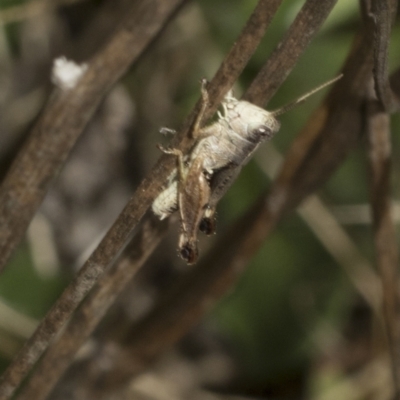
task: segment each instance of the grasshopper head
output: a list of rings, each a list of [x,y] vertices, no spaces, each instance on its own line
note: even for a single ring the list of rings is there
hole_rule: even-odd
[[[271,139],[278,131],[280,127],[280,123],[274,116],[272,113],[246,101],[241,101],[231,97],[225,100],[224,107],[225,113],[224,118],[232,130],[250,142],[258,143],[262,141]]]

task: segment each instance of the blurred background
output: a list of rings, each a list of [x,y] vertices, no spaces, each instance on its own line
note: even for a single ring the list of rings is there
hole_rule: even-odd
[[[230,394],[279,398],[386,398],[390,392],[390,371],[383,338],[368,304],[358,291],[356,281],[375,269],[369,202],[366,148],[362,146],[349,156],[324,187],[282,223],[257,255],[235,289],[223,299],[207,318],[148,372],[133,382],[133,390],[144,394],[156,382],[179,398]],[[157,132],[162,127],[178,128],[199,97],[199,79],[212,77],[237,37],[256,4],[256,0],[197,0],[188,3],[166,30],[105,99],[62,169],[30,227],[25,239],[0,279],[0,367],[4,368],[91,252],[118,215],[138,184],[160,156],[156,143],[168,144],[168,139]],[[25,0],[0,0],[0,174],[2,179],[51,93],[51,67],[55,58],[63,55],[79,63],[86,61],[99,50],[116,25],[121,11],[131,0]],[[361,23],[357,1],[339,0],[334,10],[291,74],[267,108],[273,109],[287,103],[325,81],[337,75]],[[218,231],[222,232],[268,187],[293,139],[325,94],[320,92],[303,105],[281,117],[282,128],[272,142],[262,146],[221,202],[218,209]],[[174,225],[163,242],[106,317],[129,325],[146,314],[160,295],[188,268],[176,255],[178,227]],[[255,76],[290,24],[304,1],[284,1],[265,38],[234,88],[238,97]],[[396,224],[400,218],[400,120],[397,115],[393,120],[393,202]],[[393,31],[390,55],[390,71],[400,66],[400,28],[397,23]],[[205,254],[214,238],[201,238],[200,251]],[[361,272],[356,279],[351,272],[355,264]]]

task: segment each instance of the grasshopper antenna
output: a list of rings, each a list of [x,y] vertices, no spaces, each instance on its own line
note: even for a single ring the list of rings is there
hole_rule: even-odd
[[[276,117],[285,113],[289,111],[298,105],[302,103],[312,95],[329,85],[330,85],[337,81],[343,77],[343,74],[340,74],[340,75],[322,84],[290,103],[281,107],[280,109],[274,110],[270,112],[274,117]]]

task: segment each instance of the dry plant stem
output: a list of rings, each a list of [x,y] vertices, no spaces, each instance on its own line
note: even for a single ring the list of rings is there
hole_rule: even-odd
[[[84,296],[94,284],[99,276],[121,250],[129,235],[157,194],[175,164],[173,157],[162,157],[146,179],[142,183],[98,247],[82,268],[77,277],[66,290],[45,318],[34,335],[27,343],[3,376],[0,385],[0,399],[5,399],[9,397],[38,358],[43,352],[54,335],[68,318]],[[210,93],[216,93],[210,105],[211,113],[218,105],[216,98],[222,98],[226,91],[231,88],[256,48],[269,24],[281,1],[273,1],[261,0],[238,39],[236,43],[209,86]],[[179,137],[183,137],[181,146],[189,147],[191,143],[186,134],[197,111],[193,111]],[[83,328],[81,337],[75,336],[73,349],[75,353],[86,336],[91,333],[93,326],[88,329]],[[60,367],[60,371],[65,369],[65,366]],[[68,363],[69,359],[61,360]],[[122,290],[122,285],[117,290]]]
[[[182,3],[178,0],[160,1],[147,1],[143,0],[138,2],[127,12],[122,24],[102,51],[90,61],[88,70],[74,89],[64,92],[56,92],[37,123],[28,141],[15,160],[0,190],[0,255],[0,266],[3,267],[10,254],[19,242],[29,222],[44,196],[53,177],[62,164],[99,103],[110,88],[122,75],[133,61],[139,56]],[[144,195],[128,204],[105,238],[71,284],[48,314],[46,318],[23,348],[10,367],[3,375],[0,381],[0,399],[8,398],[44,350],[51,339],[67,319],[110,262],[122,247],[132,227],[137,223],[144,213],[150,200]],[[153,184],[153,189],[146,192],[147,196],[156,195],[157,184]],[[141,187],[150,186],[150,181],[146,181]]]
[[[371,10],[369,16],[374,34],[374,66],[373,71],[375,87],[375,91],[383,109],[388,112],[391,112],[399,109],[399,104],[393,96],[389,81],[388,66],[388,58],[391,27],[396,14],[397,4],[397,0],[371,0]]]
[[[214,106],[209,111],[208,115],[210,116],[216,111],[216,107],[218,107],[227,91],[232,88],[230,77],[233,73],[238,76],[243,70],[249,59],[248,54],[253,54],[277,10],[283,0],[260,0],[248,21],[239,38],[234,45],[226,58],[221,65],[215,77],[220,83],[218,91],[208,87],[209,98],[213,100]],[[231,59],[237,60],[235,66],[227,61]]]
[[[370,185],[375,247],[377,264],[381,276],[383,296],[383,317],[388,339],[389,352],[391,359],[395,398],[400,399],[400,302],[398,284],[399,275],[397,270],[399,262],[399,257],[394,224],[391,213],[390,188],[391,157],[390,126],[389,113],[399,109],[399,101],[392,91],[388,75],[388,52],[391,28],[397,9],[397,1],[389,0],[371,0],[370,11],[368,9],[368,4],[364,4],[364,13],[373,29],[374,35],[374,64],[373,73],[375,90],[378,102],[374,100],[374,94],[370,94],[366,109],[366,128],[369,147],[369,157],[371,181]]]
[[[287,77],[296,64],[299,58],[320,28],[334,6],[338,0],[308,0],[304,5],[298,14],[278,46],[275,49],[265,64],[249,87],[244,97],[248,101],[261,106],[270,100]]]
[[[398,288],[399,276],[398,271],[399,257],[395,229],[391,213],[390,184],[391,164],[390,118],[387,113],[378,110],[376,102],[371,100],[367,107],[367,119],[366,124],[369,149],[369,158],[371,177],[370,189],[373,219],[374,238],[376,253],[376,260],[383,286],[383,314],[388,338],[389,350],[391,357],[396,398],[400,398],[400,301]]]
[[[34,399],[38,400],[46,398],[61,375],[72,361],[77,350],[93,331],[118,295],[126,286],[152,253],[159,243],[167,230],[168,221],[159,222],[154,215],[144,219],[141,229],[124,251],[124,257],[109,268],[78,309],[62,334],[50,347],[38,364],[21,393],[17,396],[17,400]]]

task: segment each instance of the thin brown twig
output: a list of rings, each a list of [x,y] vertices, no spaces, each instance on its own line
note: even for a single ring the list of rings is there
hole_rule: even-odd
[[[78,304],[75,292],[79,290],[79,298],[91,288],[100,274],[120,250],[123,244],[149,205],[174,164],[170,161],[165,163],[162,159],[153,170],[149,177],[140,185],[135,195],[129,202],[101,243],[82,268],[77,278],[66,290],[39,327],[35,335],[25,346],[17,361],[10,366],[3,378],[3,389],[0,384],[0,393],[10,394],[17,386],[28,369],[43,351],[52,337]],[[261,0],[249,20],[236,43],[209,86],[210,92],[215,94],[209,113],[218,105],[217,101],[233,84],[253,53],[281,2],[281,0],[268,1]],[[76,351],[86,336],[90,334],[95,325],[90,321],[86,321],[88,325],[79,336],[74,330],[75,338],[68,338],[69,330],[63,340],[67,341],[72,340],[70,344],[72,354]],[[71,358],[69,354],[59,358],[57,370],[46,369],[56,381],[57,373],[61,374],[68,364]],[[34,350],[34,360],[32,360],[32,348],[36,349],[38,341],[42,348]],[[115,282],[119,284],[117,291],[123,290],[124,285],[120,282]],[[32,399],[27,388],[25,395]],[[183,132],[180,136],[186,139]],[[96,296],[91,300],[96,302]],[[73,294],[74,301],[70,301]],[[49,388],[45,387],[43,393]],[[57,320],[53,321],[56,314]],[[40,398],[36,393],[35,398]],[[188,117],[190,121],[194,117]],[[186,127],[191,124],[187,122]],[[81,288],[84,282],[85,287]]]
[[[371,0],[371,9],[368,15],[373,28],[374,40],[374,65],[373,72],[376,95],[382,106],[385,111],[390,112],[398,110],[400,105],[393,96],[389,81],[388,63],[389,53],[389,46],[391,29],[396,13],[397,5],[397,1],[389,0]]]
[[[368,146],[370,173],[371,178],[370,185],[374,237],[377,266],[381,276],[383,293],[383,315],[388,337],[389,352],[391,356],[392,368],[396,398],[400,398],[400,294],[398,288],[399,276],[398,272],[399,258],[395,228],[391,211],[390,187],[391,167],[391,153],[390,120],[389,114],[378,109],[376,101],[373,97],[367,104],[366,125],[366,132],[368,140]]]
[[[265,64],[250,85],[244,97],[248,101],[261,106],[270,100],[295,66],[298,60],[315,35],[319,30],[336,1],[330,1],[308,0],[303,6],[281,41],[281,45],[277,46]]]
[[[396,399],[400,398],[400,295],[398,287],[398,271],[399,257],[394,224],[391,213],[390,188],[391,163],[390,122],[389,113],[399,109],[400,102],[392,90],[396,90],[396,85],[391,86],[388,75],[388,52],[391,29],[397,11],[397,1],[387,0],[372,0],[371,4],[363,2],[363,15],[366,23],[372,26],[374,50],[374,67],[372,73],[376,96],[373,93],[371,84],[366,107],[366,118],[365,127],[368,140],[368,145],[370,173],[371,178],[370,187],[376,260],[382,283],[383,299],[382,297],[383,320],[388,340],[388,346],[392,367],[393,385]]]
[[[182,4],[182,0],[171,0],[167,1],[154,0],[136,2],[126,14],[122,24],[102,51],[89,62],[88,69],[75,88],[66,92],[55,93],[32,132],[30,138],[15,160],[0,190],[0,252],[1,256],[0,267],[4,267],[5,262],[22,237],[34,213],[45,195],[50,183],[102,99],[110,88],[122,75],[133,61],[137,59],[166,23]],[[2,376],[0,382],[0,399],[8,398],[47,346],[48,342],[61,327],[95,282],[98,277],[122,247],[133,226],[137,223],[146,210],[149,200],[143,195],[139,200],[131,201],[98,249],[81,270],[76,278],[64,292],[57,304],[50,311],[47,317],[17,356],[12,365]],[[157,179],[152,189],[146,192],[147,196],[156,195]],[[151,186],[147,180],[143,186]]]
[[[226,58],[221,65],[216,74],[214,79],[218,80],[220,83],[217,90],[212,87],[208,88],[209,98],[213,100],[213,105],[206,116],[211,116],[216,111],[216,107],[218,107],[227,91],[232,88],[232,82],[230,78],[233,75],[239,76],[248,62],[249,58],[249,54],[253,54],[271,21],[282,1],[275,0],[271,1],[261,0],[257,5],[248,21],[244,30]],[[234,65],[228,61],[232,59],[238,60]]]

